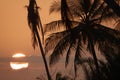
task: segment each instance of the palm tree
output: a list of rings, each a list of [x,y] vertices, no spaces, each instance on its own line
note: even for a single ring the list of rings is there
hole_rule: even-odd
[[[38,8],[37,4],[35,0],[29,0],[29,6],[27,7],[28,11],[28,24],[32,32],[33,48],[34,47],[35,49],[35,46],[39,44],[40,49],[42,57],[44,62],[47,75],[48,79],[49,80],[51,80],[51,78],[48,67],[44,52],[41,41],[39,34],[39,31],[40,29],[43,36],[43,30],[40,18],[38,10],[39,6]]]
[[[47,24],[46,27],[46,31],[50,31],[53,29],[57,29],[53,27],[61,27],[58,25],[62,25],[66,27],[64,31],[57,32],[50,35],[46,40],[46,48],[45,46],[46,52],[47,52],[52,49],[53,49],[53,51],[50,56],[50,64],[55,64],[61,57],[65,52],[66,54],[66,63],[65,61],[66,67],[69,61],[70,55],[74,53],[75,57],[74,58],[74,64],[75,74],[77,70],[77,65],[78,65],[83,54],[82,54],[85,48],[88,52],[85,54],[89,55],[88,54],[92,56],[95,64],[95,68],[97,75],[98,80],[102,80],[100,76],[101,75],[99,66],[98,57],[96,52],[97,50],[101,52],[102,56],[103,54],[105,58],[109,63],[110,59],[114,59],[117,54],[119,53],[120,45],[120,32],[109,28],[101,24],[101,21],[105,21],[103,20],[110,15],[113,15],[113,11],[112,13],[109,8],[105,4],[105,2],[101,2],[101,0],[94,0],[92,3],[91,0],[73,0],[75,1],[70,0],[66,2],[66,0],[61,0],[61,7],[56,7],[52,6],[50,10],[53,11],[57,11],[61,10],[61,18],[62,20],[52,22]],[[53,4],[58,4],[57,1]],[[97,45],[97,49],[96,47]]]

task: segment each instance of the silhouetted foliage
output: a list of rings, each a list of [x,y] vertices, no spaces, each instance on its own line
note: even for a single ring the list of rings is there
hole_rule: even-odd
[[[56,79],[54,80],[74,80],[69,77],[65,75],[63,76],[62,74],[58,72],[56,75]]]
[[[50,56],[50,65],[54,64],[62,57],[60,56],[66,53],[66,60],[65,62],[66,66],[68,65],[69,61],[70,55],[74,55],[74,66],[75,74],[77,71],[77,66],[82,63],[80,63],[81,59],[85,53],[86,55],[91,55],[94,63],[94,67],[93,69],[91,64],[90,67],[90,68],[94,77],[91,77],[92,79],[87,78],[87,80],[105,80],[103,79],[110,80],[106,78],[105,78],[109,72],[109,68],[111,67],[111,61],[115,60],[117,55],[120,53],[120,32],[116,30],[111,29],[106,26],[104,26],[100,23],[106,18],[114,17],[115,13],[106,5],[106,3],[100,0],[93,0],[93,2],[90,1],[92,0],[61,0],[61,5],[57,5],[61,7],[59,7],[53,8],[56,6],[51,6],[52,9],[49,10],[53,11],[57,11],[61,10],[61,19],[63,20],[55,21],[46,25],[46,31],[51,31],[51,29],[57,29],[53,27],[57,27],[59,28],[61,24],[62,25],[67,28],[62,31],[51,34],[46,40],[46,46],[45,48],[47,53],[49,50],[53,50]],[[101,72],[101,64],[98,59],[100,57],[97,55],[97,51],[100,51],[101,55],[103,55],[103,56],[107,62],[104,67],[107,69],[102,70],[107,73],[105,73]],[[106,66],[108,63],[110,67],[106,67]],[[86,69],[84,69],[86,73],[87,74],[88,74]],[[84,53],[84,51],[85,50],[88,52]],[[58,4],[57,1],[54,3]],[[103,76],[105,77],[100,77]],[[96,79],[95,77],[96,75]]]
[[[115,13],[120,17],[120,8],[119,4],[116,3],[117,0],[104,0],[108,5],[111,9],[112,8]]]
[[[40,18],[38,10],[39,7],[37,5],[36,0],[29,0],[29,6],[27,7],[28,11],[28,24],[30,28],[32,33],[33,46],[35,49],[35,46],[39,44],[40,49],[42,57],[44,62],[47,75],[48,79],[49,80],[51,80],[51,78],[48,67],[44,52],[44,49],[43,49],[41,40],[39,34],[39,30],[42,30],[40,31],[42,34],[44,38],[43,31],[43,30]]]
[[[30,3],[28,7],[27,6],[28,12],[28,24],[32,32],[33,45],[34,49],[37,44],[37,34],[36,36],[37,32],[37,28],[39,31],[39,29],[42,31],[40,31],[42,34],[43,36],[43,30],[40,18],[38,10],[39,6],[38,8],[37,4],[35,0],[29,0]]]

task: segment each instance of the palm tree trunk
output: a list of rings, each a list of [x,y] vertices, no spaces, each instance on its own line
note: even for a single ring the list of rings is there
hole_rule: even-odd
[[[94,47],[93,42],[90,38],[90,42],[91,50],[93,56],[96,69],[97,74],[95,75],[99,78],[96,80],[101,80],[99,67],[97,58]]]
[[[48,67],[46,58],[44,52],[41,41],[39,35],[38,30],[36,30],[36,33],[38,41],[39,46],[41,53],[44,63],[47,75],[48,79],[48,80],[52,80],[51,77]]]

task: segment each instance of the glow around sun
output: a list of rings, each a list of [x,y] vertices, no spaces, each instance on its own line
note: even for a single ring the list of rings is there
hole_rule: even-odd
[[[25,58],[27,56],[25,54],[21,53],[17,53],[15,54],[11,57],[15,60],[17,60],[17,62],[13,61],[15,62],[10,62],[10,65],[12,69],[17,70],[21,69],[28,68],[29,63],[27,62],[21,61],[23,62],[20,61],[19,63],[17,59],[20,58]]]

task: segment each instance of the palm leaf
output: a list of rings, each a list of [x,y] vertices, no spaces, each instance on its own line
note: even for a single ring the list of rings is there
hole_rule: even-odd
[[[66,27],[66,29],[70,30],[72,25],[70,21],[71,21],[72,18],[73,20],[73,17],[71,13],[67,3],[66,0],[61,0],[61,18]]]
[[[105,27],[106,26],[100,25],[100,24],[96,24],[96,26],[98,26],[97,29],[99,29],[97,31],[100,30],[100,33],[99,34],[104,34],[102,35],[103,37],[102,38],[104,37],[106,39],[113,43],[119,44],[120,42],[119,41],[120,41],[120,32],[116,30],[113,29],[110,29],[111,28]],[[108,36],[108,37],[107,37]],[[107,37],[107,38],[106,38]]]
[[[61,55],[63,54],[67,47],[70,41],[70,36],[68,34],[67,36],[60,40],[56,46],[55,46],[54,50],[50,56],[50,65],[54,64],[59,60]]]
[[[48,32],[51,31],[49,32],[59,30],[63,28],[63,30],[65,26],[64,25],[62,21],[63,20],[56,20],[58,21],[53,21],[49,23],[45,24],[45,26],[44,33]]]
[[[98,44],[98,48],[100,51],[108,61],[109,63],[110,61],[110,60],[114,59],[116,55],[118,55],[120,51],[119,48],[120,50],[120,44],[119,46],[120,42],[120,32],[117,31],[106,27],[101,25],[97,25],[98,27],[91,31],[94,38],[93,41],[94,41],[94,45],[97,44]],[[99,38],[98,36],[99,34]],[[89,50],[89,47],[88,48]]]
[[[61,5],[59,0],[55,1],[54,1],[50,7],[50,12],[49,10],[50,14],[54,12],[60,12],[61,10]]]
[[[93,12],[94,14],[95,8],[97,8],[100,3],[100,0],[94,0],[92,6],[91,4],[90,12],[90,16]]]
[[[49,23],[48,22],[45,26],[44,33],[54,31],[64,30],[63,29],[65,30],[65,26],[63,22],[61,21],[63,20],[56,20],[58,21],[53,21]],[[72,28],[80,23],[79,21],[71,21],[69,22],[73,25],[71,26]]]
[[[84,77],[88,80],[98,80],[97,76],[96,78],[96,73],[94,61],[92,58],[81,58],[78,64],[80,65],[78,66],[82,66],[83,71],[84,69],[85,75],[87,77]],[[105,79],[109,80],[106,78],[110,77],[108,75],[110,74],[109,71],[110,73],[109,69],[111,68],[108,67],[108,63],[104,62],[105,61],[98,60],[98,61],[100,68],[100,74],[98,75],[101,75],[101,79],[103,80],[107,80]]]
[[[76,49],[74,61],[74,67],[75,75],[77,78],[77,66],[80,60],[82,48],[81,43],[81,39],[80,37],[76,46]]]
[[[67,35],[69,35],[69,32],[67,31],[61,31],[63,32],[59,32],[51,34],[45,41],[46,45],[45,43],[45,51],[47,54],[49,50],[54,49],[54,48],[59,41]]]
[[[69,37],[71,37],[70,41],[71,39],[70,44],[70,45],[67,52],[66,57],[65,66],[67,67],[69,60],[71,51],[69,51],[73,48],[77,48],[75,47],[76,45],[76,43],[78,39],[78,43],[77,44],[79,49],[81,49],[82,45],[81,44],[81,38],[77,37],[80,36],[78,32],[77,33],[77,29],[76,31],[74,30],[75,31],[71,30],[72,34],[70,35],[73,35]],[[76,29],[75,27],[74,29]]]
[[[96,6],[99,6],[96,8],[95,9],[93,13],[91,13],[91,16],[92,18],[99,15],[101,16],[100,13],[102,13],[104,8],[104,4],[106,4],[104,2],[102,3]]]
[[[100,12],[102,12],[100,17],[98,19],[102,21],[103,19],[103,21],[107,20],[112,19],[114,20],[118,18],[114,12],[107,6],[103,9],[104,10]]]
[[[55,47],[57,43],[58,44],[61,39],[68,35],[71,35],[71,31],[73,32],[72,35],[73,35],[75,36],[70,36],[70,40],[73,41],[71,40],[75,40],[75,38],[79,38],[76,36],[80,34],[76,32],[80,32],[78,31],[82,29],[80,28],[83,27],[83,25],[80,25],[81,27],[77,26],[79,27],[75,27],[70,31],[68,30],[63,31],[54,33],[49,36],[45,41],[46,44],[45,47],[46,54],[49,50],[54,49],[54,45]]]
[[[37,4],[35,0],[30,0],[29,6],[27,7],[28,9],[28,24],[31,30],[33,35],[32,34],[33,44],[34,49],[37,44],[36,34],[36,30],[39,29],[41,30],[42,36],[43,36],[43,30],[42,25],[40,20],[39,11],[38,13],[38,8]],[[44,38],[45,37],[43,37],[43,38]]]
[[[71,51],[71,50],[73,46],[73,42],[71,42],[66,55],[65,66],[66,68],[69,62]]]
[[[107,1],[109,0],[104,0],[104,2],[106,2],[108,6],[112,9],[113,9],[114,12],[119,16],[120,16],[120,8],[119,4],[117,4],[115,0],[111,0]]]
[[[68,2],[69,9],[71,13],[74,17],[74,19],[78,18],[81,19],[79,18],[83,19],[84,18],[83,15],[84,11],[83,8],[82,8],[80,3],[82,2],[79,0],[73,0],[75,1],[71,0]]]
[[[81,0],[81,2],[80,3],[82,4],[80,4],[84,12],[86,13],[84,14],[87,14],[89,10],[91,5],[91,1],[89,0]]]

